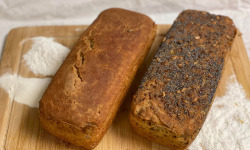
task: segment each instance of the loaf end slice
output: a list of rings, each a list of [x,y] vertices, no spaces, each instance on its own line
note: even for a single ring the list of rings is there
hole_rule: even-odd
[[[187,10],[182,12],[174,22],[163,41],[147,71],[141,83],[137,92],[134,96],[131,106],[130,119],[130,123],[133,129],[139,134],[151,140],[167,146],[173,149],[184,149],[193,141],[199,132],[205,120],[209,110],[212,104],[215,92],[220,80],[223,69],[225,57],[230,49],[236,33],[236,29],[231,19],[224,16],[213,15],[203,11]]]
[[[39,110],[40,122],[45,129],[52,134],[68,142],[89,149],[93,149],[99,143],[110,126],[123,99],[126,94],[137,71],[147,54],[155,37],[156,31],[156,26],[150,18],[142,14],[118,8],[112,8],[102,12],[97,18],[85,31],[67,57],[55,75],[40,101]]]

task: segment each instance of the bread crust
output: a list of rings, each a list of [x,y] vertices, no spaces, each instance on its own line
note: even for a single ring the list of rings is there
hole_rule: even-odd
[[[156,26],[150,18],[142,14],[118,8],[112,8],[102,12],[97,18],[87,29],[80,38],[63,63],[55,75],[40,101],[39,110],[39,115],[42,126],[50,133],[66,141],[76,145],[81,146],[87,149],[93,149],[100,141],[110,126],[121,103],[129,88],[137,70],[144,60],[153,42],[156,32]]]
[[[236,30],[232,20],[229,17],[213,15],[203,11],[187,10],[181,13],[172,25],[156,54],[146,73],[136,94],[135,94],[131,105],[130,120],[131,125],[137,133],[151,140],[167,146],[173,149],[184,149],[193,141],[198,134],[205,120],[213,101],[213,98],[221,76],[224,64],[224,60],[228,51],[230,51],[233,40],[235,36]]]

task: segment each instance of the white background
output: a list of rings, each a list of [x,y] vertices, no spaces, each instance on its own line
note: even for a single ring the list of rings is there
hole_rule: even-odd
[[[181,11],[185,9],[195,9],[208,11],[217,14],[226,15],[233,19],[234,22],[243,34],[243,39],[250,59],[250,0],[168,0],[109,0],[35,0],[0,0],[0,52],[2,53],[5,38],[10,30],[16,27],[24,26],[45,25],[75,25],[90,24],[102,10],[113,7],[118,7],[136,11],[143,13],[151,17],[157,24],[172,24],[174,20]]]

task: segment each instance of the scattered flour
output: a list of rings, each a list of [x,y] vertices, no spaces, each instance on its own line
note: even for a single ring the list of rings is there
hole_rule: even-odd
[[[66,47],[59,43],[55,42],[53,38],[39,37],[34,37],[33,39],[32,37],[33,43],[33,44],[31,48],[23,57],[26,62],[27,65],[34,74],[49,75],[54,75],[66,57],[70,50]]]
[[[208,150],[230,150],[228,149],[237,150],[245,150],[250,149],[250,100],[246,98],[245,92],[241,85],[237,82],[231,82],[236,78],[233,75],[231,78],[232,81],[227,84],[227,90],[226,94],[222,97],[216,97],[210,111],[204,124],[199,134],[195,140],[188,149],[193,150],[197,150],[201,149]]]
[[[80,28],[76,28],[75,30],[76,32],[81,31],[83,30]]]
[[[14,100],[20,103],[25,104],[31,107],[38,107],[39,105],[39,101],[41,98],[44,92],[49,84],[51,80],[51,78],[24,78],[20,76],[9,74],[4,74],[4,75],[0,77],[0,87],[2,88],[8,93],[11,100],[15,99]]]

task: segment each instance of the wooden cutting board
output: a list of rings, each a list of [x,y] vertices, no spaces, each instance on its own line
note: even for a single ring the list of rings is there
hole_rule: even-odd
[[[38,108],[32,108],[28,106],[11,100],[3,89],[0,89],[0,149],[15,150],[13,149],[24,150],[33,150],[37,149],[42,150],[47,150],[81,149],[80,148],[64,142],[47,133],[41,126],[39,123],[38,114]],[[53,37],[58,42],[70,48],[72,48],[74,44],[87,26],[44,26],[42,27],[24,27],[11,30],[8,35],[1,60],[0,69],[0,75],[6,73],[17,74],[21,76],[29,78],[32,77],[44,78],[44,76],[37,76],[31,72],[29,70],[23,61],[22,56],[28,51],[32,44],[30,38],[38,36]],[[128,110],[131,97],[131,94],[129,94],[116,117],[111,127],[106,134],[99,145],[96,148],[96,150],[136,150],[140,149],[147,150],[162,150],[167,148],[165,147],[153,142],[151,142],[141,137],[134,133],[129,125],[128,116]],[[237,79],[246,91],[248,98],[250,98],[250,69],[249,60],[239,31],[234,42],[233,47],[226,60],[225,70],[216,94],[218,96],[223,96],[225,92],[225,87],[229,77],[233,74],[235,74]],[[145,63],[143,69],[141,69],[135,79],[134,84],[138,83],[143,71],[150,61],[155,51],[163,39],[170,25],[158,25],[157,36]],[[131,89],[132,93],[135,89]]]

